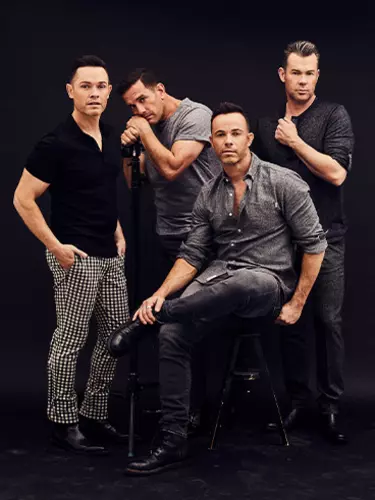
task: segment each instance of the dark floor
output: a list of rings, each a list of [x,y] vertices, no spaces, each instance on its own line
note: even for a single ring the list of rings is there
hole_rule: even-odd
[[[291,435],[291,446],[286,448],[279,444],[278,435],[267,434],[262,429],[270,414],[267,405],[241,400],[241,413],[230,428],[224,429],[220,436],[218,449],[213,452],[207,451],[208,437],[204,435],[191,441],[192,460],[186,467],[149,478],[129,478],[122,475],[127,459],[127,449],[112,448],[109,456],[92,458],[73,455],[53,449],[48,444],[49,427],[44,415],[43,400],[33,397],[16,406],[15,401],[5,400],[2,405],[0,448],[0,500],[47,500],[70,499],[110,500],[177,499],[186,500],[232,498],[237,500],[244,498],[271,500],[280,499],[369,500],[375,497],[375,402],[364,399],[343,399],[342,416],[351,441],[347,446],[337,448],[326,443],[315,428],[313,415],[308,430],[301,430]],[[150,437],[156,426],[156,415],[143,414],[139,431],[144,441],[137,444],[138,453],[146,453]],[[115,422],[125,428],[126,402],[114,397],[111,404]]]

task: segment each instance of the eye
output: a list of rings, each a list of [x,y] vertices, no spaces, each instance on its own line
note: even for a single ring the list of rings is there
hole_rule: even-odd
[[[86,89],[90,87],[89,86],[88,84],[82,84],[81,87],[82,88]]]

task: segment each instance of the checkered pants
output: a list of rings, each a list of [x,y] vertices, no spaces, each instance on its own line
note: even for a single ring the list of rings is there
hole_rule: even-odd
[[[98,330],[97,341],[92,353],[90,373],[81,407],[79,413],[86,417],[100,420],[107,418],[107,409],[110,386],[115,373],[116,360],[108,353],[105,342],[111,332],[121,324],[129,319],[128,301],[123,257],[104,258],[96,257],[82,258],[76,255],[74,265],[68,271],[62,268],[52,253],[47,250],[46,255],[48,264],[53,275],[57,320],[57,327],[51,340],[48,362],[48,403],[47,414],[49,419],[57,423],[72,424],[78,422],[78,405],[75,389],[75,379],[77,358],[87,339],[90,320],[93,313],[96,319]]]

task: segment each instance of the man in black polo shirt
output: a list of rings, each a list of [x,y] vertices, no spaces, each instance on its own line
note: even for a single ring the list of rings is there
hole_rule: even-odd
[[[110,385],[115,373],[115,361],[106,350],[106,340],[111,331],[128,319],[127,291],[124,270],[125,240],[117,217],[116,178],[121,170],[120,137],[99,120],[106,107],[111,90],[105,63],[96,56],[84,56],[75,61],[70,80],[66,87],[74,106],[73,113],[52,132],[43,137],[37,144],[29,157],[14,196],[14,206],[29,229],[46,247],[47,262],[53,274],[57,317],[57,326],[51,342],[48,363],[48,417],[53,423],[53,442],[61,447],[77,452],[100,453],[105,451],[104,447],[91,445],[86,436],[92,436],[121,441],[125,438],[107,421],[107,406]],[[77,358],[86,341],[92,314],[97,318],[98,336],[91,360],[91,369],[82,404],[78,412],[77,396],[74,389]],[[47,190],[51,196],[51,229],[47,224],[35,201]],[[81,429],[77,425],[81,416]]]
[[[319,54],[315,45],[306,41],[299,41],[288,45],[284,55],[284,63],[279,69],[279,77],[285,85],[287,105],[276,117],[260,119],[255,129],[254,151],[263,159],[296,171],[310,186],[311,194],[328,241],[328,246],[320,273],[310,296],[310,308],[305,309],[300,321],[295,326],[283,329],[281,336],[282,353],[286,388],[291,398],[292,408],[285,422],[289,430],[302,422],[309,397],[307,337],[307,322],[313,320],[316,342],[316,371],[322,429],[329,440],[335,443],[345,443],[347,437],[337,429],[336,419],[339,399],[344,390],[343,377],[344,345],[341,326],[341,312],[344,295],[344,239],[346,224],[343,208],[343,184],[351,167],[354,140],[350,119],[343,105],[320,101],[314,94],[319,75]]]

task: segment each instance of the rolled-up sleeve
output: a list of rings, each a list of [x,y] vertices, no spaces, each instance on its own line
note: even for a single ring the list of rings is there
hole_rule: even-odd
[[[181,258],[185,260],[199,271],[206,261],[212,249],[213,235],[212,227],[210,221],[207,191],[205,187],[204,187],[198,196],[193,209],[192,216],[192,226],[186,241],[182,244],[177,258]]]
[[[309,187],[298,175],[293,172],[289,172],[284,178],[283,187],[283,201],[282,203],[284,216],[289,227],[292,233],[293,242],[302,248],[305,253],[313,254],[317,254],[325,251],[327,244],[325,233],[320,223],[318,215],[314,204],[310,196]]]
[[[352,156],[354,145],[354,137],[350,118],[344,106],[338,105],[332,113],[328,122],[324,138],[324,143],[323,147],[324,153],[330,156],[340,164],[344,168],[348,171],[350,171],[352,166]]]

